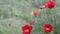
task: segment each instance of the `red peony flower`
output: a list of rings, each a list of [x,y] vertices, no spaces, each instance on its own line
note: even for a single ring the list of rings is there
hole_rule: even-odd
[[[31,25],[35,22],[32,20],[28,21],[30,22],[30,26]]]
[[[38,16],[39,12],[38,11],[34,11],[33,14],[34,16]]]
[[[44,32],[49,33],[52,31],[53,27],[51,24],[45,24],[44,27]]]
[[[45,2],[45,5],[46,7],[52,9],[50,8],[54,8],[55,4],[55,2],[53,1],[49,1]]]
[[[30,34],[31,30],[32,30],[32,26],[27,24],[22,27],[23,34]]]

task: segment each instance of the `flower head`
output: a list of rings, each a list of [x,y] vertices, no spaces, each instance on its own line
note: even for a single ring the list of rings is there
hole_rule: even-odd
[[[51,24],[44,24],[44,32],[49,33],[52,31],[53,27]]]
[[[33,14],[34,16],[38,16],[39,12],[38,11],[34,11]]]
[[[32,20],[29,21],[30,25],[31,25],[35,22]]]
[[[50,8],[50,9],[55,7],[55,2],[53,1],[48,1],[43,4],[48,8]]]
[[[31,30],[32,30],[32,26],[27,24],[22,27],[23,33],[24,34],[30,34]]]

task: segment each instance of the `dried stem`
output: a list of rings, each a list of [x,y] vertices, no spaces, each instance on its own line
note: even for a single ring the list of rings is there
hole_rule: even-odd
[[[48,34],[47,32],[46,34]]]

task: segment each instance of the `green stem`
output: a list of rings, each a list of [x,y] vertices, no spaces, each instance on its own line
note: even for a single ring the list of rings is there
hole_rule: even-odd
[[[54,34],[57,34],[56,27],[57,19],[56,21],[56,16],[54,16],[55,22],[55,23],[54,27],[55,25],[54,30]]]
[[[54,34],[57,34],[56,28],[57,30],[56,26],[57,20],[55,15],[54,14],[55,23],[54,27],[55,25],[54,30]],[[52,0],[55,1],[56,3],[56,0]],[[55,9],[55,8],[54,7],[54,9]]]

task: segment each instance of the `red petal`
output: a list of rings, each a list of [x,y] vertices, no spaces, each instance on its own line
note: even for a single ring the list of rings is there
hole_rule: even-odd
[[[30,26],[29,29],[32,30],[32,26]]]
[[[30,34],[30,32],[23,32],[23,34]]]
[[[27,28],[28,29],[31,31],[32,30],[32,26],[27,24],[23,26],[22,29],[24,32]]]
[[[25,24],[22,28],[23,32],[25,29],[28,29],[28,24]]]
[[[49,33],[52,31],[48,28],[44,28],[44,32]]]

